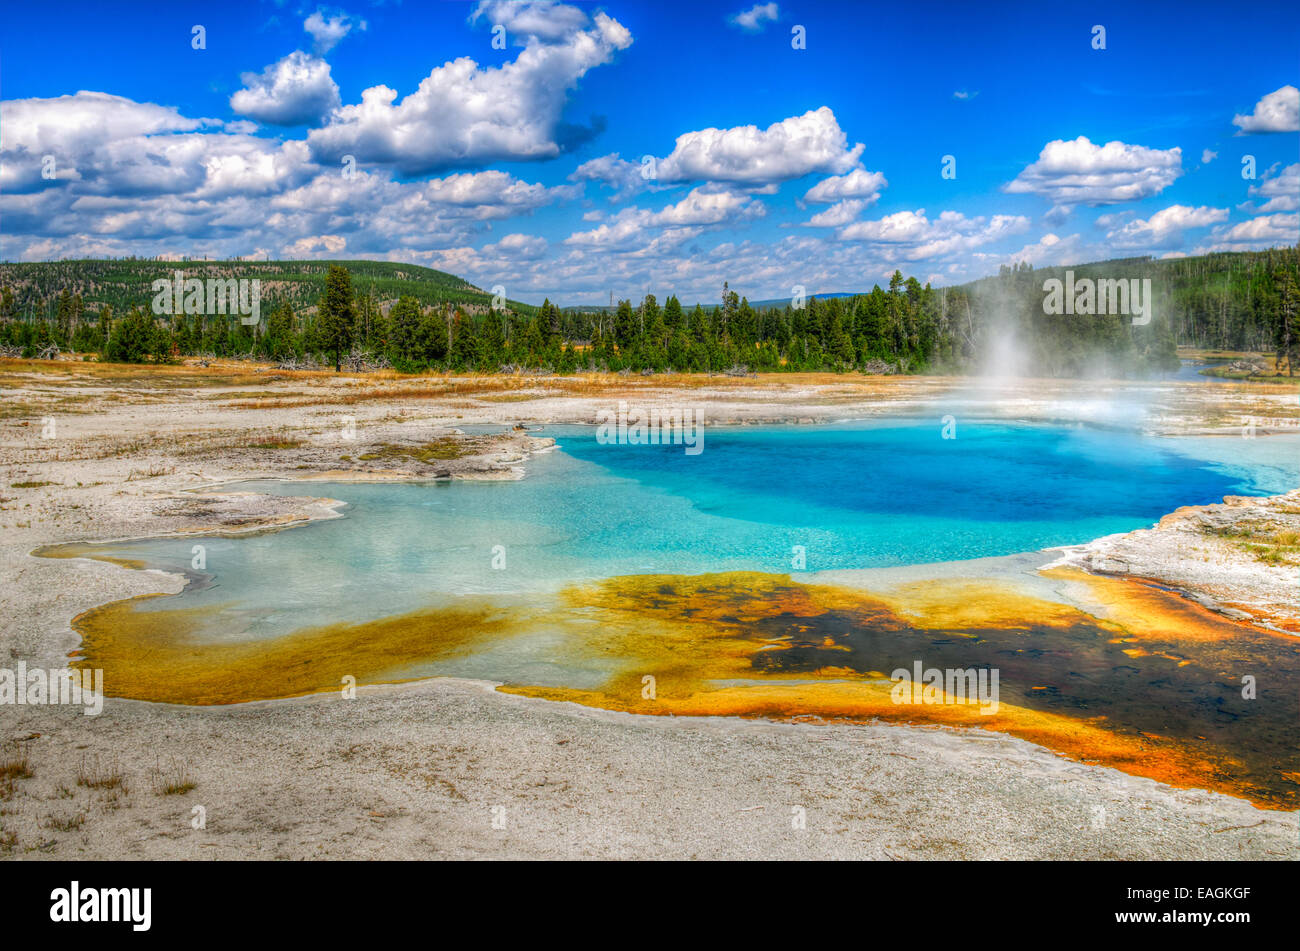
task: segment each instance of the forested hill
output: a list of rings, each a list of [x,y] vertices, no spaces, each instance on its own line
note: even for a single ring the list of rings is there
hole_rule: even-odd
[[[1169,329],[1179,346],[1205,349],[1275,351],[1284,332],[1282,313],[1282,275],[1289,274],[1292,281],[1299,280],[1300,248],[1279,248],[1256,252],[1227,252],[1191,257],[1158,259],[1139,257],[1048,268],[1003,268],[999,274],[950,289],[947,295],[970,295],[978,316],[981,312],[991,324],[1020,323],[1045,331],[1052,322],[1043,315],[1044,283],[1051,278],[1064,281],[1069,270],[1076,280],[1151,280],[1155,317],[1169,320]],[[1082,331],[1089,329],[1085,321],[1055,321],[1074,324]]]
[[[31,263],[0,263],[0,287],[12,289],[18,314],[25,318],[55,318],[55,302],[63,291],[80,296],[86,308],[95,311],[105,304],[121,315],[136,305],[148,309],[153,296],[151,284],[159,278],[171,279],[178,269],[188,278],[260,279],[262,299],[270,305],[286,302],[298,313],[315,307],[325,288],[325,280],[330,264],[342,264],[350,271],[357,294],[382,302],[410,296],[426,306],[451,304],[473,313],[484,313],[491,304],[491,294],[452,274],[416,265],[373,261],[209,261],[199,260],[87,259]],[[519,314],[535,314],[535,307],[510,301],[507,308]],[[264,304],[264,313],[272,309]]]

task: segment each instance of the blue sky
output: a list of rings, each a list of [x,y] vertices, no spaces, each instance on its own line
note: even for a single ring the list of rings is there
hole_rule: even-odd
[[[1022,259],[1044,266],[1142,254],[1161,256],[1295,244],[1299,237],[1300,15],[1293,4],[1002,4],[997,11],[956,4],[633,2],[345,3],[344,7],[261,0],[223,4],[10,5],[0,53],[0,258],[23,261],[77,256],[364,257],[425,263],[526,301],[599,302],[646,292],[711,302],[725,280],[754,299],[872,287],[896,268],[937,284],[962,282]],[[1255,178],[1243,178],[1243,156],[1253,156]],[[194,49],[193,26],[203,26],[204,49]],[[1105,27],[1105,49],[1095,49],[1095,26]]]

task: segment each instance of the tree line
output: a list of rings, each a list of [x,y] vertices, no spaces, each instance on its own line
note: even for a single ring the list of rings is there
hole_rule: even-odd
[[[137,303],[118,315],[110,304],[91,306],[65,286],[38,311],[22,313],[11,287],[0,290],[0,345],[29,356],[69,351],[118,362],[173,361],[187,355],[249,356],[274,361],[314,359],[338,368],[358,353],[406,372],[437,370],[496,372],[504,367],[546,368],[561,374],[584,370],[718,372],[740,367],[755,371],[964,372],[979,368],[1009,342],[1017,351],[1022,373],[1044,376],[1144,376],[1178,369],[1177,345],[1276,351],[1289,372],[1300,359],[1300,299],[1297,295],[1300,249],[1162,261],[1140,258],[1077,266],[1077,275],[1116,278],[1151,276],[1159,289],[1150,325],[1136,326],[1125,315],[1048,315],[1043,308],[1043,279],[1064,272],[1062,268],[1003,267],[998,275],[958,287],[936,289],[896,270],[887,285],[859,295],[754,306],[724,282],[717,304],[685,308],[676,296],[620,300],[615,308],[563,309],[548,300],[534,308],[483,306],[445,300],[422,300],[413,293],[382,300],[372,287],[357,287],[350,267],[330,264],[315,305],[304,307],[288,294],[262,301],[263,321],[251,327],[227,316],[155,315]]]
[[[490,306],[481,315],[460,304],[423,302],[409,293],[387,303],[355,287],[348,267],[333,265],[315,307],[297,310],[287,298],[263,303],[264,320],[252,327],[225,316],[188,315],[156,316],[138,304],[119,317],[108,304],[89,312],[80,294],[62,290],[40,316],[21,316],[10,287],[0,294],[0,342],[33,357],[54,348],[125,362],[170,361],[189,354],[250,355],[275,361],[312,356],[339,368],[350,353],[363,353],[384,359],[403,372],[431,369],[495,371],[503,366],[544,367],[563,373],[587,369],[717,371],[743,366],[753,370],[851,370],[864,367],[919,370],[952,362],[951,335],[945,332],[936,291],[896,272],[887,289],[848,299],[793,301],[782,308],[756,308],[724,283],[719,305],[686,309],[675,295],[661,303],[650,293],[635,304],[628,298],[612,310],[563,310],[548,299],[531,314]]]

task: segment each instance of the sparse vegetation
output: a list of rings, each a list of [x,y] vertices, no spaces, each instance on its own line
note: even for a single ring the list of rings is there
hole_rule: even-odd
[[[408,458],[430,465],[434,460],[450,460],[460,458],[471,451],[471,446],[452,437],[445,437],[421,446],[402,446],[386,444],[376,450],[358,455],[356,461],[397,460]]]
[[[33,774],[29,764],[27,749],[20,743],[15,741],[11,744],[10,751],[0,763],[0,781],[30,778]]]
[[[186,762],[177,757],[171,757],[165,766],[161,763],[157,764],[150,773],[151,785],[155,795],[183,795],[197,788],[197,783],[193,780]]]
[[[1260,562],[1271,565],[1286,565],[1300,562],[1300,531],[1279,525],[1272,521],[1255,521],[1243,520],[1229,527],[1208,529],[1209,533],[1221,538],[1234,541],[1241,550],[1249,552]]]
[[[283,450],[300,448],[306,444],[305,440],[294,437],[279,435],[268,435],[251,438],[241,448],[271,450]]]
[[[116,762],[102,763],[97,756],[83,756],[78,768],[76,781],[78,786],[94,789],[127,791],[125,775]]]
[[[170,467],[157,464],[149,466],[147,470],[142,470],[132,469],[128,475],[126,481],[129,482],[139,479],[144,479],[155,478],[171,474],[175,472],[175,467]]]
[[[69,815],[50,815],[42,823],[43,827],[62,832],[72,832],[82,827],[86,820],[86,815],[82,813],[76,813]]]

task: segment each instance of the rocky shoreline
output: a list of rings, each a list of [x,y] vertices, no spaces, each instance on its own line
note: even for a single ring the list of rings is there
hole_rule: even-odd
[[[1058,564],[1074,566],[1093,573],[1142,580],[1171,587],[1200,604],[1234,620],[1245,621],[1300,636],[1300,595],[1297,590],[1296,570],[1300,562],[1300,489],[1282,495],[1270,497],[1227,496],[1221,504],[1182,507],[1167,515],[1151,528],[1100,538],[1085,545],[1063,550]]]

